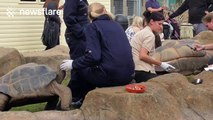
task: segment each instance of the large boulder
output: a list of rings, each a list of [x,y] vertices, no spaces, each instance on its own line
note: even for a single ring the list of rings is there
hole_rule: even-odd
[[[174,73],[157,77],[145,83],[139,83],[145,85],[147,88],[147,92],[139,94],[129,93],[125,91],[125,87],[103,88],[92,91],[87,95],[83,105],[81,108],[83,111],[86,120],[115,120],[119,119],[124,120],[177,120],[212,120],[213,116],[213,101],[212,103],[213,95],[213,91],[212,87],[204,85],[209,83],[198,85],[194,85],[188,82],[187,78],[180,74]]]
[[[21,65],[25,63],[25,60],[22,54],[19,53],[18,50],[17,50],[13,48],[6,48],[0,47],[0,52],[1,50],[0,55],[0,77],[4,75],[16,67]]]
[[[81,111],[79,110],[74,110],[72,111],[63,111],[65,112],[57,111],[49,111],[35,112],[35,113],[24,111],[8,112],[0,112],[1,120],[84,120],[84,117]]]
[[[44,51],[33,52],[29,52],[23,53],[24,58],[26,59],[26,63],[32,63],[45,64],[49,65],[52,69],[56,70],[58,66],[62,61],[64,59],[69,59],[69,48],[65,46],[61,45],[59,45],[51,49]]]

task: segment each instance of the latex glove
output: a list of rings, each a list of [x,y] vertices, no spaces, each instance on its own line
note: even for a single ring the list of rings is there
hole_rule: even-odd
[[[160,66],[161,67],[166,71],[169,72],[176,69],[175,67],[165,62],[162,62]]]
[[[73,60],[63,60],[61,65],[60,66],[61,71],[62,70],[67,70],[65,71],[70,70],[72,69],[72,66]]]

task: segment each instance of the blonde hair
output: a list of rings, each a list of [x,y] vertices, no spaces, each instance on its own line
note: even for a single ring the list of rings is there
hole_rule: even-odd
[[[112,19],[114,19],[114,15],[111,13],[106,11],[106,9],[104,5],[100,3],[94,2],[96,3],[91,3],[88,8],[89,19],[92,20],[102,15],[106,14],[107,15]]]
[[[203,17],[202,20],[203,23],[208,23],[212,21],[213,19],[213,13],[209,13]]]
[[[143,26],[143,18],[139,16],[135,16],[133,19],[132,24],[130,25],[135,26],[139,28],[142,28]]]

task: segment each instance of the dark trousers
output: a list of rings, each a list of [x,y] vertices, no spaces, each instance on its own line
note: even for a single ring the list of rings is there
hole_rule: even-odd
[[[211,57],[208,62],[209,65],[213,64],[213,57]]]
[[[148,72],[144,71],[135,71],[135,78],[134,78],[136,82],[136,83],[145,82],[152,78],[156,77],[159,75]]]
[[[86,82],[82,81],[82,75],[81,71],[77,70],[71,70],[71,79],[68,85],[68,86],[71,90],[72,94],[72,97],[73,101],[80,99],[88,92],[85,92],[93,89],[95,88],[90,86],[92,85],[88,85],[88,87]],[[66,33],[65,35],[66,41],[70,50],[69,55],[70,53],[70,58],[74,60],[79,57],[80,57],[84,55],[86,42],[85,40],[76,38],[72,33]]]
[[[71,87],[73,99],[78,98],[84,98],[88,92],[96,88],[97,87],[108,87],[124,85],[128,84],[131,82],[132,78],[130,75],[129,79],[127,76],[126,79],[118,80],[114,80],[110,79],[110,76],[106,74],[106,73],[103,69],[94,67],[95,68],[88,68],[81,70],[72,70],[72,75],[75,74],[76,74],[74,78],[73,76],[72,79],[69,84],[70,89]]]
[[[77,70],[72,70],[71,73],[71,79],[68,85],[69,89],[70,88],[72,92],[72,101],[77,101],[83,98],[84,100],[84,96],[88,93],[88,91],[95,89],[95,86],[91,85],[88,81],[84,79],[82,74],[81,71]]]

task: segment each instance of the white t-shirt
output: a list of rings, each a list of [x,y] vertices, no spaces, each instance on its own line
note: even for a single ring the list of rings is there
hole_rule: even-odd
[[[148,72],[155,73],[154,65],[148,63],[141,60],[140,59],[139,57],[141,49],[142,49],[142,47],[148,50],[149,54],[147,54],[151,57],[154,54],[155,50],[155,36],[152,31],[150,27],[148,26],[145,27],[145,28],[135,34],[131,41],[132,51],[133,58],[135,65],[135,70],[140,71],[144,71]]]

